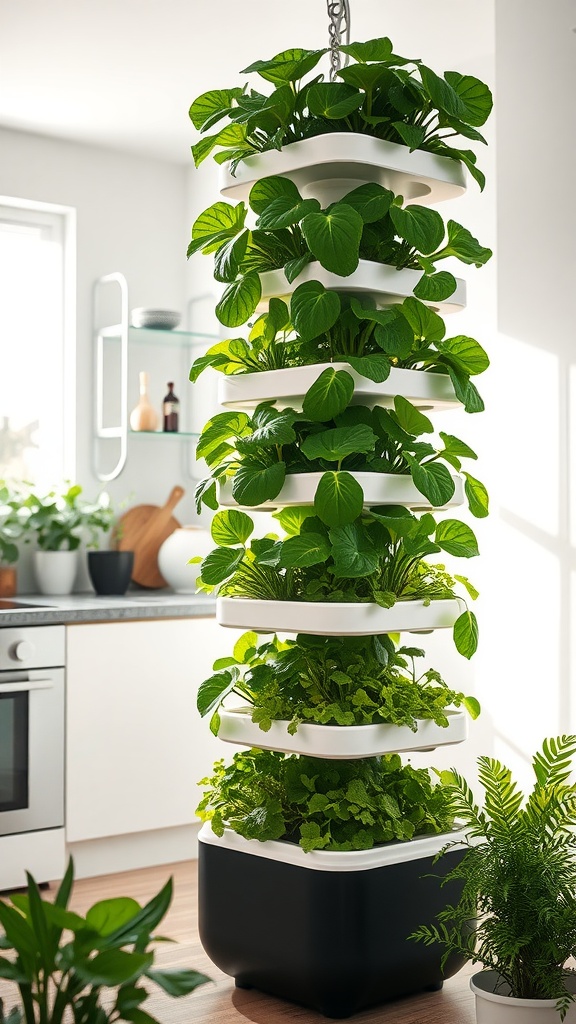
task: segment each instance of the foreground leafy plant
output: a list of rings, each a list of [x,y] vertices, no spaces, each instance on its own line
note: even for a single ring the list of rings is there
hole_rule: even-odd
[[[328,292],[318,281],[299,285],[291,297],[290,310],[282,299],[270,298],[268,312],[257,318],[247,339],[233,338],[218,342],[192,364],[190,379],[193,383],[208,366],[227,375],[282,369],[319,363],[345,361],[359,374],[377,382],[386,381],[392,367],[429,371],[449,375],[458,398],[470,413],[484,410],[484,403],[470,378],[485,371],[490,366],[487,354],[477,341],[463,334],[447,339],[444,320],[415,296],[381,310],[344,293]],[[331,304],[336,312],[336,320],[328,327],[323,308]]]
[[[262,296],[261,273],[282,269],[291,284],[311,262],[317,261],[325,270],[346,278],[356,270],[361,259],[402,269],[423,271],[414,289],[415,297],[432,302],[444,301],[456,290],[457,281],[451,272],[437,270],[436,263],[453,256],[465,264],[481,266],[491,258],[491,250],[481,245],[465,227],[450,219],[446,225],[437,210],[413,204],[403,207],[403,198],[375,183],[361,185],[324,210],[316,199],[303,199],[293,182],[281,176],[273,176],[254,183],[249,196],[250,209],[259,216],[254,231],[245,226],[248,211],[243,201],[235,206],[219,201],[200,214],[193,225],[188,257],[199,251],[215,256],[215,278],[228,285],[215,309],[218,320],[229,328],[243,325],[255,311]],[[322,303],[314,299],[316,310],[315,324],[318,334],[334,326],[338,318],[337,300],[322,296]],[[309,318],[307,309],[302,320]],[[317,287],[320,282],[307,282]]]
[[[324,760],[253,749],[235,754],[230,766],[219,760],[215,765],[213,776],[200,782],[208,788],[196,812],[203,821],[210,821],[215,834],[221,836],[228,827],[245,838],[262,841],[282,839],[298,843],[307,852],[315,849],[360,850],[393,840],[408,840],[418,835],[451,830],[454,820],[448,791],[441,783],[433,784],[428,770],[403,766],[397,754],[351,761]]]
[[[258,60],[244,70],[243,74],[256,73],[275,87],[270,95],[242,88],[212,90],[199,96],[189,108],[194,127],[205,133],[225,118],[228,123],[215,134],[206,136],[194,146],[192,152],[197,166],[218,146],[216,160],[220,163],[231,161],[232,168],[251,155],[273,149],[280,149],[286,144],[329,132],[358,132],[463,161],[482,189],[485,178],[477,166],[475,152],[454,147],[445,140],[459,136],[484,143],[484,139],[477,129],[485,123],[493,106],[489,88],[475,77],[449,71],[441,78],[419,60],[394,55],[391,41],[386,37],[340,47],[354,62],[338,72],[341,82],[326,83],[322,74],[303,81],[315,69],[326,50],[289,49],[268,60]]]
[[[446,709],[463,705],[474,719],[481,711],[476,699],[450,689],[436,670],[429,669],[417,676],[414,659],[424,657],[424,651],[413,647],[397,647],[389,634],[367,637],[319,637],[300,634],[294,640],[282,641],[276,636],[259,643],[257,634],[249,631],[240,637],[234,647],[233,656],[218,659],[214,665],[215,673],[199,686],[196,704],[202,717],[212,712],[210,728],[217,736],[220,724],[219,710],[227,698],[237,696],[252,707],[251,719],[264,731],[269,731],[274,720],[288,721],[288,731],[292,736],[302,722],[344,726],[386,723],[417,729],[417,720],[430,719],[445,728],[449,725]]]
[[[102,1024],[119,1020],[142,1024],[155,1024],[154,1020],[142,1007],[149,994],[143,980],[159,986],[168,996],[180,998],[211,979],[195,970],[161,970],[154,967],[155,952],[148,947],[155,939],[153,931],[167,912],[172,896],[172,879],[143,908],[132,898],[117,898],[100,901],[89,909],[85,918],[68,909],[73,882],[73,863],[71,858],[54,902],[43,901],[35,879],[27,873],[28,894],[13,893],[10,903],[0,900],[1,947],[16,955],[0,957],[0,977],[15,984],[20,991],[21,1005],[4,1018],[0,1000],[0,1020],[12,1024],[61,1024],[72,1019],[75,1024]],[[110,989],[115,990],[114,998],[110,999]]]
[[[442,447],[437,448],[422,439],[422,435],[434,433],[430,419],[401,396],[394,397],[394,408],[351,406],[355,381],[347,371],[326,368],[304,396],[302,414],[290,408],[277,410],[272,402],[260,403],[250,417],[244,412],[222,412],[213,417],[204,427],[197,446],[197,458],[203,457],[211,470],[211,476],[200,482],[195,492],[199,513],[203,502],[215,510],[218,506],[215,484],[232,480],[232,496],[240,505],[255,506],[278,497],[288,475],[294,474],[322,473],[314,501],[316,513],[327,526],[343,526],[352,522],[362,511],[364,496],[361,484],[350,474],[361,472],[411,476],[417,490],[435,507],[447,504],[455,494],[455,480],[446,465],[461,471],[463,458],[476,459],[476,453],[457,437],[441,432]],[[471,512],[480,519],[488,514],[488,496],[484,485],[469,473],[465,473],[465,492]]]
[[[448,906],[439,916],[438,925],[420,927],[411,938],[430,944],[438,942],[445,946],[444,962],[453,951],[494,972],[509,986],[511,996],[528,999],[557,999],[561,1018],[574,998],[565,988],[566,977],[574,974],[565,965],[576,953],[576,785],[570,783],[571,761],[576,751],[576,735],[565,735],[546,740],[532,762],[536,783],[526,799],[508,769],[497,760],[483,756],[478,759],[479,779],[485,791],[484,807],[477,806],[467,781],[456,772],[443,774],[444,781],[451,787],[455,815],[468,831],[469,847],[462,861],[445,877],[463,882],[462,896],[457,906]],[[470,934],[469,922],[477,918],[477,931]]]

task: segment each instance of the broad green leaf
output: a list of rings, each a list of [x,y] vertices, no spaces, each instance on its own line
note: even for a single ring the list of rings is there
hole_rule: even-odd
[[[277,175],[273,175],[257,180],[251,189],[249,196],[249,205],[254,212],[260,215],[275,201],[279,199],[286,200],[295,205],[304,201],[297,187],[289,178]]]
[[[422,63],[419,68],[422,83],[430,96],[434,105],[439,110],[457,118],[466,118],[466,109],[458,94],[450,84]]]
[[[485,407],[482,399],[475,385],[469,379],[467,375],[456,369],[452,366],[448,365],[448,372],[453,385],[456,396],[463,404],[465,409],[469,413],[474,413],[483,411]]]
[[[353,87],[349,85],[333,82],[335,83],[320,83],[315,85],[308,91],[307,98],[308,106],[311,114],[329,119],[340,119],[345,118],[363,104],[365,98],[363,94]]]
[[[107,936],[128,923],[141,908],[135,899],[125,898],[113,898],[100,901],[91,907],[86,914],[86,921],[90,927],[103,936]]]
[[[233,651],[233,655],[237,662],[246,662],[246,656],[258,646],[258,637],[256,633],[251,631],[248,631],[241,635],[234,646]]]
[[[455,645],[459,653],[469,660],[477,650],[479,633],[477,619],[473,612],[467,610],[459,616],[454,625],[453,634]]]
[[[438,348],[441,353],[449,355],[452,361],[452,365],[456,364],[456,367],[462,369],[466,374],[476,375],[485,371],[490,364],[488,355],[479,343],[474,339],[463,335],[445,339]]]
[[[371,575],[378,568],[379,556],[364,528],[354,523],[329,530],[334,562],[334,575],[339,578],[357,578]]]
[[[270,60],[266,61],[258,60],[243,70],[242,74],[257,73],[266,80],[276,83],[298,81],[311,71],[318,63],[323,55],[327,52],[326,49],[316,50],[308,50],[300,48],[291,48],[280,53]]]
[[[351,207],[343,203],[337,203],[327,211],[309,214],[301,221],[301,230],[312,253],[324,268],[333,273],[346,277],[353,273],[358,266],[360,241],[362,236],[363,224],[361,216]]]
[[[247,120],[245,125],[247,136],[251,135],[254,129],[263,129],[269,136],[278,131],[281,142],[284,138],[284,131],[291,120],[294,112],[295,98],[292,88],[286,84],[281,84],[265,101]]]
[[[340,49],[354,60],[362,63],[371,62],[385,62],[392,56],[393,48],[391,40],[385,37],[368,40],[364,42],[356,42],[340,46]]]
[[[412,150],[418,149],[424,142],[426,135],[425,129],[420,126],[412,125],[399,121],[393,122],[394,127],[400,136],[403,142]]]
[[[489,498],[488,493],[484,485],[478,480],[468,473],[464,472],[465,482],[464,489],[471,513],[478,518],[483,518],[487,516],[489,512]]]
[[[234,499],[241,505],[256,506],[277,497],[284,483],[286,472],[286,464],[282,461],[270,465],[266,465],[256,462],[252,462],[241,465],[234,476],[232,484],[232,491]]]
[[[433,425],[428,418],[406,399],[399,395],[394,397],[394,407],[398,421],[403,430],[414,436],[418,436],[424,433],[432,433],[434,429]]]
[[[412,328],[399,309],[388,310],[394,314],[386,324],[378,324],[374,334],[375,340],[379,346],[387,355],[401,360],[406,358],[414,348],[414,334]]]
[[[201,213],[193,224],[192,231],[192,241],[196,244],[196,248],[201,248],[208,253],[215,250],[221,242],[228,238],[235,237],[244,226],[247,211],[244,202],[234,206],[223,201],[219,201]]]
[[[339,527],[353,522],[362,513],[364,495],[362,488],[355,478],[349,473],[345,471],[329,471],[324,473],[317,488],[314,500],[314,508],[320,519],[329,527]]]
[[[390,361],[386,355],[379,356],[375,354],[364,356],[348,356],[347,361],[354,370],[361,375],[375,382],[380,383],[384,381],[389,377],[391,366]]]
[[[247,431],[249,419],[245,413],[239,412],[224,412],[215,416],[205,425],[197,445],[197,457],[205,458],[215,451],[223,441],[227,441],[231,438],[237,438]]]
[[[235,509],[221,510],[214,516],[211,526],[211,537],[219,545],[228,546],[245,543],[252,533],[254,526],[252,519],[244,512]]]
[[[302,453],[310,460],[322,459],[331,462],[339,462],[348,455],[358,453],[366,453],[373,450],[376,440],[376,436],[373,430],[366,425],[361,424],[351,428],[341,427],[330,429],[307,437],[301,446]]]
[[[445,446],[445,452],[455,455],[459,457],[470,458],[476,461],[477,457],[476,452],[469,446],[458,438],[443,431],[440,431],[439,434]]]
[[[294,536],[300,533],[303,523],[309,518],[314,517],[315,512],[312,506],[293,506],[281,509],[273,513],[273,516],[287,535]]]
[[[227,671],[216,673],[205,680],[199,685],[197,693],[197,708],[201,716],[203,717],[217,707],[228,693],[234,688],[236,681],[236,676]]]
[[[356,210],[364,223],[372,223],[378,221],[387,214],[394,198],[394,193],[378,184],[369,182],[358,187],[345,195],[341,201]]]
[[[286,278],[289,283],[293,283],[300,275],[306,266],[314,260],[311,252],[308,251],[300,256],[290,260],[288,260],[284,266],[284,271]]]
[[[209,121],[212,125],[221,117],[226,115],[233,104],[242,94],[242,90],[238,88],[223,90],[212,90],[205,92],[194,100],[189,110],[189,116],[196,129],[205,131]]]
[[[244,556],[244,549],[228,548],[221,547],[215,550],[205,557],[202,562],[201,569],[201,577],[203,582],[212,587],[221,583],[232,575],[240,564]]]
[[[74,970],[82,981],[92,986],[101,986],[112,987],[128,983],[137,979],[150,968],[154,960],[154,953],[146,954],[126,951],[119,949],[108,949],[96,954],[92,959],[83,961],[76,959],[74,963]]]
[[[441,317],[418,299],[409,296],[402,304],[401,311],[413,330],[414,336],[417,340],[437,343],[444,338],[446,331],[445,323]]]
[[[180,997],[190,993],[200,986],[211,981],[211,979],[199,972],[189,969],[165,969],[161,970],[153,969],[146,970],[146,976],[154,982],[169,995],[173,997]]]
[[[242,437],[242,451],[246,452],[251,447],[268,447],[292,443],[297,438],[293,427],[294,413],[280,411],[266,406],[259,416],[255,415],[252,422],[256,425],[256,429]]]
[[[413,291],[414,294],[417,298],[434,303],[444,301],[452,295],[456,289],[457,285],[455,277],[450,273],[446,271],[442,271],[429,275],[423,274]]]
[[[446,519],[439,523],[436,530],[435,541],[444,551],[455,556],[469,558],[479,554],[476,538],[471,528],[461,521],[452,519]]]
[[[383,64],[368,65],[359,63],[349,65],[338,72],[339,78],[349,85],[362,90],[369,94],[378,89],[384,91],[387,83],[394,78],[389,69]],[[368,114],[366,110],[360,110],[360,114],[369,124],[374,123],[378,124],[387,121],[387,118],[374,118]]]
[[[305,416],[316,422],[326,422],[332,420],[347,407],[354,393],[354,380],[346,370],[336,370],[329,366],[320,375],[304,396],[302,408]]]
[[[284,568],[305,567],[323,563],[330,557],[331,551],[329,541],[320,534],[311,532],[291,537],[282,543],[279,565]]]
[[[447,224],[448,238],[448,243],[436,256],[454,256],[464,263],[480,267],[489,261],[492,255],[492,250],[482,246],[469,230],[453,220],[449,220]]]
[[[237,237],[231,239],[221,245],[215,254],[214,265],[214,276],[217,281],[226,283],[234,280],[239,272],[241,264],[246,252],[250,232],[245,228]]]
[[[257,223],[258,228],[264,230],[274,230],[289,227],[300,222],[308,214],[320,211],[320,203],[315,199],[301,200],[295,203],[288,199],[277,199],[270,204],[260,216]]]
[[[390,216],[398,235],[407,241],[409,245],[425,256],[434,253],[442,243],[445,233],[444,223],[439,213],[429,207],[410,205],[404,208],[392,205],[390,209]]]
[[[491,92],[487,85],[475,77],[448,70],[445,74],[445,79],[458,95],[466,111],[461,117],[469,124],[478,127],[483,126],[491,112],[493,104]]]
[[[228,146],[235,146],[242,145],[246,140],[246,127],[241,124],[233,123],[223,128],[218,132],[211,136],[206,136],[197,143],[192,146],[191,150],[196,168],[204,161],[217,145]]]
[[[476,720],[479,716],[481,712],[481,706],[478,700],[470,695],[461,700],[464,707],[472,719]]]
[[[229,327],[238,327],[245,323],[254,312],[261,298],[261,283],[259,275],[255,272],[251,272],[228,286],[216,307],[216,314],[220,322]]]
[[[453,497],[455,489],[455,483],[447,467],[441,463],[433,462],[420,464],[406,453],[405,457],[411,468],[411,476],[416,487],[429,501],[432,506],[437,507],[444,505]]]
[[[336,292],[328,291],[319,281],[311,281],[298,286],[293,293],[291,300],[291,319],[295,329],[302,341],[309,341],[327,332],[337,321],[341,308],[340,298]]]

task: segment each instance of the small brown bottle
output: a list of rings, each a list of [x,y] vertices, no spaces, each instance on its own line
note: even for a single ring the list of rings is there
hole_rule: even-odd
[[[168,382],[168,392],[163,401],[163,428],[164,432],[178,432],[179,426],[179,400],[173,392],[174,382]]]

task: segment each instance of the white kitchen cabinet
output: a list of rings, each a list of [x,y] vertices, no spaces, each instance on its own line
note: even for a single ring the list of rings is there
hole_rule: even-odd
[[[222,748],[195,710],[198,684],[211,674],[213,661],[222,645],[221,629],[212,618],[190,618],[70,625],[67,630],[66,838],[68,843],[163,829],[196,823],[195,811],[201,792],[196,783],[209,772],[214,761],[222,756]]]

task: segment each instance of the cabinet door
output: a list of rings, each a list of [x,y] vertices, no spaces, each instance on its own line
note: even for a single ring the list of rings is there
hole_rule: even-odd
[[[196,709],[197,685],[211,673],[214,659],[229,650],[233,632],[218,626],[214,619],[153,620],[67,626],[67,744],[66,827],[68,843],[193,823],[201,792],[196,782],[210,772],[213,761],[227,755],[227,748],[211,734],[206,721],[201,720]]]

